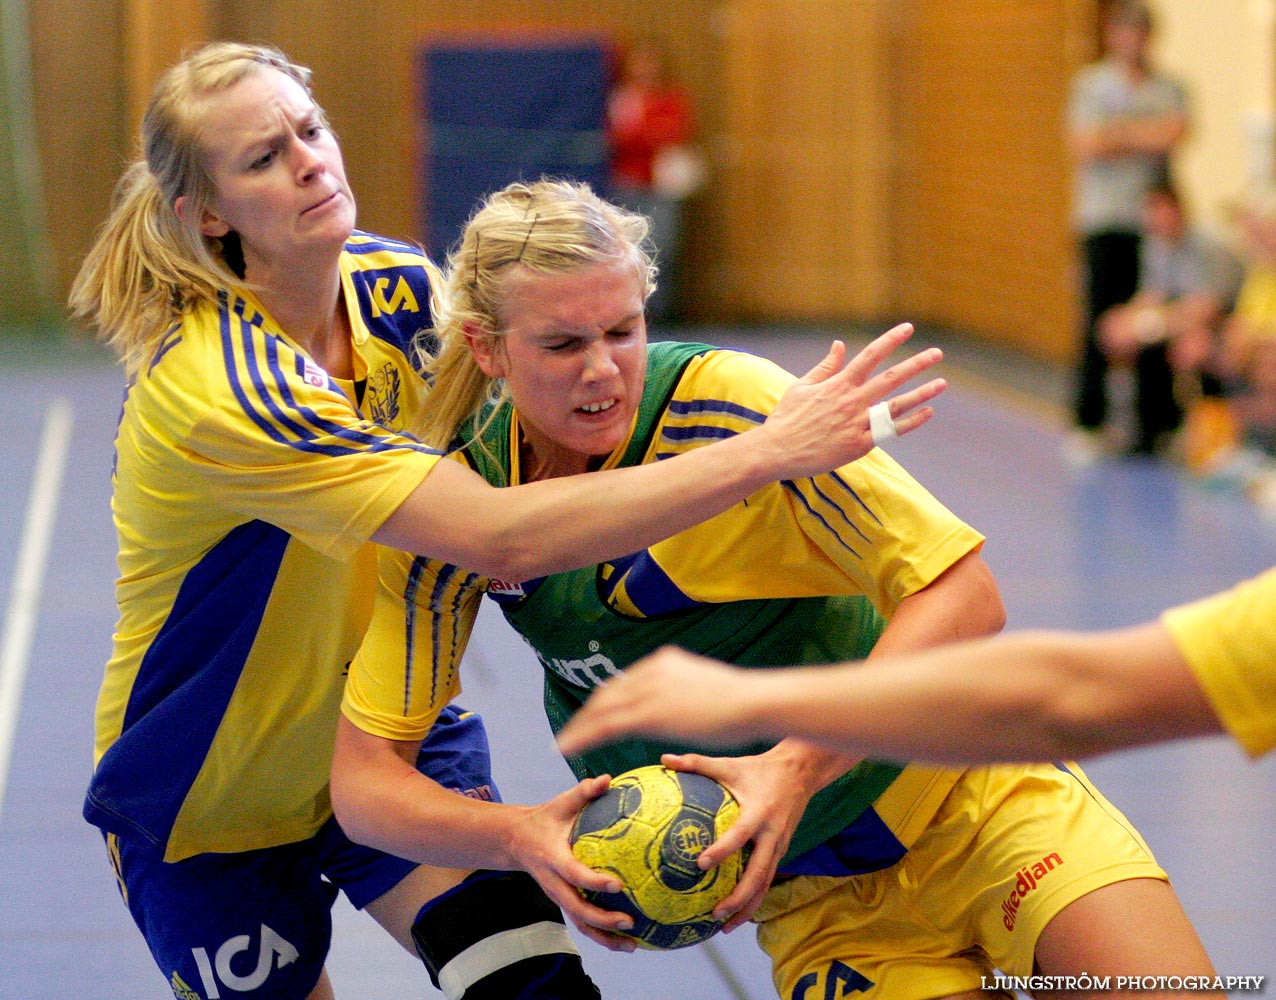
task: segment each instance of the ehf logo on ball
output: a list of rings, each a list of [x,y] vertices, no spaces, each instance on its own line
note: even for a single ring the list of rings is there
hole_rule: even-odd
[[[670,843],[676,852],[678,858],[694,866],[699,856],[714,840],[714,836],[707,823],[698,818],[683,818],[676,823],[671,832]]]

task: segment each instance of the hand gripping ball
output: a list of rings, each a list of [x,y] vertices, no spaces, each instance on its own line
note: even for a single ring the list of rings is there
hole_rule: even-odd
[[[606,794],[584,806],[570,835],[575,856],[590,867],[615,875],[622,885],[621,893],[581,891],[586,899],[604,909],[626,912],[635,920],[630,934],[642,946],[654,949],[676,949],[706,940],[722,926],[712,915],[713,908],[735,888],[747,860],[740,851],[704,872],[696,864],[699,855],[738,819],[740,805],[723,785],[701,774],[677,772],[655,765],[634,769],[615,778]]]

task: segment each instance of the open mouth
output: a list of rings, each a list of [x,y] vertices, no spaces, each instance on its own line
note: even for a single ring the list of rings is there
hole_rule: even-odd
[[[588,414],[598,414],[609,410],[619,403],[618,399],[613,397],[602,401],[585,404],[577,408],[577,411]]]

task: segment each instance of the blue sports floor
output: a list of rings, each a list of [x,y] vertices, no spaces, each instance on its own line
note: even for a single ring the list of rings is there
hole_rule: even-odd
[[[112,627],[113,539],[108,508],[110,449],[120,390],[120,374],[91,346],[0,336],[0,411],[7,429],[0,437],[0,585],[5,613],[0,703],[0,763],[10,749],[8,773],[0,766],[0,1000],[157,1000],[171,996],[117,895],[100,838],[78,816],[90,764],[92,706]],[[891,449],[926,486],[988,536],[985,557],[1000,578],[1011,626],[1106,627],[1143,620],[1167,605],[1205,594],[1276,563],[1276,524],[1265,522],[1241,500],[1208,492],[1164,466],[1115,462],[1078,472],[1060,462],[1062,388],[1058,373],[953,343],[946,372],[952,383],[931,426]],[[1132,818],[1167,867],[1221,974],[1276,976],[1276,758],[1252,764],[1222,738],[1110,755],[1087,765],[1097,784]],[[539,668],[497,615],[484,612],[468,657],[465,703],[486,715],[505,799],[537,802],[568,787],[570,774],[557,757],[539,709]],[[762,1000],[775,994],[749,928],[701,947],[668,954],[613,955],[585,942],[586,961],[610,1000]],[[367,1000],[436,996],[415,959],[395,949],[372,922],[342,905],[330,967],[339,998]],[[794,371],[804,370],[822,354],[826,335],[792,332],[777,336],[715,328],[694,337],[767,354]],[[66,430],[65,476],[41,462],[40,440],[53,412],[53,431]],[[49,547],[35,558],[21,540],[38,534],[47,523]],[[26,517],[33,489],[38,498],[36,516]]]

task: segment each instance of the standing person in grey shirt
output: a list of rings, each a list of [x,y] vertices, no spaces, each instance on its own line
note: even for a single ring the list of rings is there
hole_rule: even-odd
[[[1074,165],[1074,223],[1080,243],[1084,296],[1082,304],[1083,340],[1078,364],[1073,433],[1069,439],[1068,457],[1081,463],[1099,456],[1108,412],[1106,382],[1108,363],[1098,341],[1096,321],[1106,309],[1129,300],[1136,292],[1139,271],[1140,215],[1147,191],[1169,179],[1170,156],[1186,136],[1189,120],[1186,87],[1153,67],[1148,54],[1154,25],[1151,10],[1142,0],[1114,0],[1104,12],[1104,56],[1081,70],[1074,79],[1068,112],[1068,142]]]

